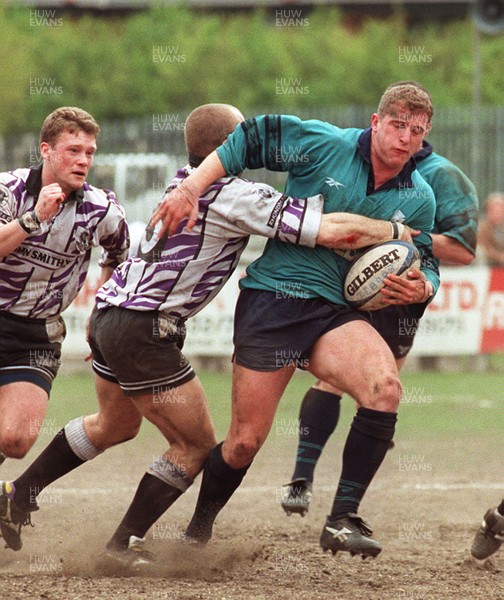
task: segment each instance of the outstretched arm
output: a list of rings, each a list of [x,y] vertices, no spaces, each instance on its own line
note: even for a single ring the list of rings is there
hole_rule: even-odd
[[[346,250],[362,248],[390,240],[395,239],[411,242],[413,237],[419,232],[401,224],[396,224],[396,230],[390,221],[377,220],[355,214],[338,212],[334,213],[323,214],[317,238],[317,244],[325,246],[329,248]]]

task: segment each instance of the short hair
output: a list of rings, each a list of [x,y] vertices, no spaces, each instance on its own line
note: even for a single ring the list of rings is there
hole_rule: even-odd
[[[380,116],[393,113],[393,109],[397,103],[405,103],[410,111],[415,112],[423,112],[427,114],[429,123],[431,120],[434,112],[433,108],[432,99],[426,88],[417,82],[413,81],[400,81],[387,87],[380,100],[377,111]]]
[[[238,124],[244,120],[243,116],[239,110],[233,106],[228,104],[211,103],[200,106],[193,110],[189,115],[185,124],[185,142],[188,153],[194,156],[204,158],[224,142],[228,135],[232,133]]]
[[[42,126],[39,137],[39,143],[45,142],[52,146],[55,144],[60,134],[66,131],[72,133],[76,133],[81,130],[90,135],[98,136],[100,128],[93,117],[88,113],[82,109],[75,107],[60,107],[47,116]]]

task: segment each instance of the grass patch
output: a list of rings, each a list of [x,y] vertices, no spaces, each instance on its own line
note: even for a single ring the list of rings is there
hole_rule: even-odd
[[[401,437],[417,438],[460,435],[466,432],[478,435],[499,434],[504,428],[504,389],[502,373],[450,373],[423,372],[405,374],[402,378],[404,390],[403,402],[400,408],[397,430]],[[84,414],[91,414],[97,410],[93,376],[85,372],[69,375],[61,375],[55,380],[47,417],[53,425],[63,426],[71,419]],[[225,437],[230,419],[231,397],[231,377],[229,373],[202,372],[198,375],[207,394],[218,438]],[[287,419],[294,424],[297,419],[300,403],[306,391],[315,381],[311,375],[297,372],[291,381],[280,403],[276,419]],[[341,422],[350,423],[355,411],[354,402],[346,396],[342,404]],[[151,431],[152,426],[146,422],[140,434]]]

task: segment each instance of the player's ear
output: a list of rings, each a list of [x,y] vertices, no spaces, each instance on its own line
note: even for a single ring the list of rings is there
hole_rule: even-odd
[[[43,159],[46,160],[49,158],[50,145],[46,142],[41,142],[40,147],[40,154]]]
[[[380,119],[378,114],[376,113],[374,113],[371,118],[371,128],[373,132],[376,132],[377,130],[378,124]]]

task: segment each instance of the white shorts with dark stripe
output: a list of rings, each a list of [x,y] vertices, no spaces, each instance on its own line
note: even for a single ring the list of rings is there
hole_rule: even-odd
[[[95,306],[90,321],[89,341],[93,357],[93,369],[97,375],[106,380],[119,384],[125,395],[131,396],[145,394],[160,395],[189,381],[195,377],[195,372],[186,357],[181,352],[185,337],[185,325],[183,320],[166,316],[156,311],[136,311],[112,306],[99,311]]]

